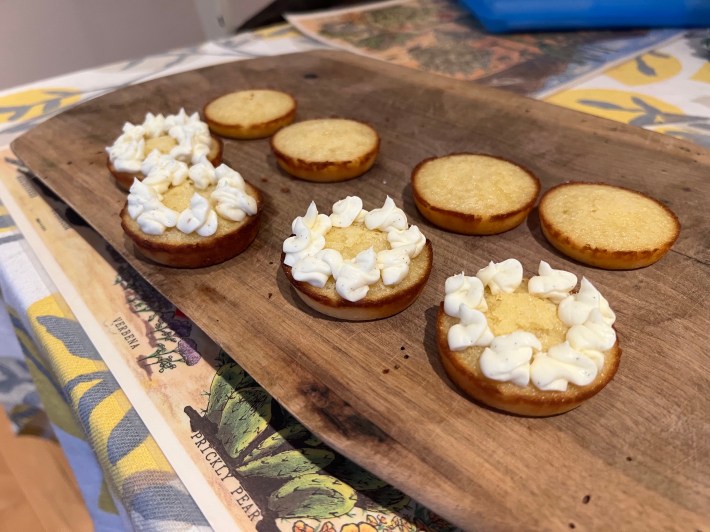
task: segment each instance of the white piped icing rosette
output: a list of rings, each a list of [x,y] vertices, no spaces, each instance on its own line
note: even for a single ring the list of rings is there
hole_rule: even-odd
[[[376,302],[366,313],[349,312],[345,309],[354,309],[361,302],[365,303],[372,287],[378,283],[391,289],[389,294],[396,294],[400,286],[407,292],[408,305],[415,299],[428,277],[431,267],[431,246],[416,225],[409,225],[406,215],[388,195],[382,207],[368,211],[363,208],[363,200],[356,196],[349,196],[334,203],[331,215],[319,213],[316,204],[312,202],[304,215],[296,217],[292,223],[292,234],[283,243],[283,260],[288,276],[307,292],[321,300],[322,306],[308,299],[308,295],[300,294],[307,303],[324,313],[345,319],[374,319],[385,316],[378,315]],[[372,246],[364,248],[353,257],[345,258],[338,250],[328,247],[326,237],[335,228],[346,230],[354,225],[364,227],[368,231],[386,234],[387,248],[377,251]],[[426,274],[421,283],[417,283],[416,292],[412,294],[410,271],[412,264],[423,252],[427,256],[420,259],[427,262]],[[318,291],[310,290],[304,285],[323,290],[331,279],[335,293],[316,295]],[[338,307],[330,313],[325,306]],[[390,302],[379,301],[384,305]]]
[[[522,265],[514,258],[499,263],[491,262],[473,277],[461,273],[447,278],[445,285],[445,296],[440,315],[439,344],[445,368],[454,381],[476,398],[497,408],[527,415],[547,415],[563,412],[577,406],[576,399],[593,395],[612,378],[618,364],[619,351],[614,323],[616,318],[607,301],[588,279],[583,277],[576,293],[577,277],[570,272],[554,269],[542,260],[537,275],[524,282]],[[562,340],[546,347],[534,332],[520,329],[496,335],[489,325],[487,297],[502,299],[508,294],[521,293],[521,286],[532,297],[544,299],[556,306],[556,315],[566,331]],[[525,404],[526,397],[539,404],[540,413],[536,413],[534,404]],[[476,378],[465,380],[460,373],[470,371]],[[565,393],[571,398],[568,406],[564,404]],[[605,360],[609,353],[618,360]],[[510,405],[506,404],[506,394],[510,396]],[[501,384],[493,394],[496,382]],[[445,322],[451,325],[447,328],[441,325]],[[478,389],[471,383],[477,380]],[[474,368],[465,367],[474,363]]]

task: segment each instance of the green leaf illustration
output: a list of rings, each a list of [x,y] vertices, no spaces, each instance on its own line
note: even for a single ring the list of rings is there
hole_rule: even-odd
[[[308,448],[301,450],[291,450],[254,460],[236,469],[242,476],[259,476],[271,478],[280,478],[284,479],[306,474],[315,473],[324,468],[333,461],[335,456],[333,452],[325,449],[315,449]]]
[[[289,441],[293,441],[307,437],[309,433],[307,429],[297,421],[276,432],[259,443],[257,447],[244,458],[245,464],[253,460],[264,456],[271,453]]]
[[[348,459],[344,459],[328,467],[328,473],[346,483],[358,491],[376,490],[384,487],[388,485],[386,481],[382,480]]]
[[[353,488],[331,476],[318,474],[308,474],[293,479],[271,494],[268,503],[268,508],[283,518],[312,518],[317,519],[338,517],[351,511],[357,500],[357,494]]]
[[[219,423],[225,405],[230,397],[237,389],[253,385],[254,381],[241,367],[234,363],[227,363],[218,370],[212,381],[207,409],[207,416],[209,420],[215,423]]]
[[[266,428],[271,418],[272,398],[266,391],[259,387],[253,387],[235,391],[226,403],[223,410],[217,434],[230,456],[236,457],[246,449]]]

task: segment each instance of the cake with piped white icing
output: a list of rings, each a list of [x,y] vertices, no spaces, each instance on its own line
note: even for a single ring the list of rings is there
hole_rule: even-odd
[[[247,248],[257,235],[262,204],[260,191],[244,180],[238,172],[224,164],[215,168],[207,159],[191,166],[164,155],[154,154],[156,170],[149,172],[143,181],[135,179],[130,189],[125,207],[121,211],[121,225],[137,252],[155,262],[172,267],[195,268],[217,264],[232,258]],[[162,156],[166,160],[158,161]]]
[[[139,124],[125,123],[120,134],[111,146],[107,147],[107,166],[120,188],[127,191],[135,179],[142,180],[148,173],[151,167],[146,167],[146,160],[152,155],[167,155],[174,160],[194,165],[205,158],[214,165],[219,165],[222,159],[223,143],[219,138],[212,136],[206,123],[201,120],[196,112],[189,116],[183,108],[176,114],[168,115],[147,113],[143,122]]]
[[[402,311],[414,302],[426,284],[432,268],[433,254],[431,243],[415,225],[410,225],[404,212],[388,196],[381,207],[368,211],[364,209],[362,199],[356,196],[349,196],[333,204],[331,215],[319,213],[316,204],[312,202],[305,214],[294,219],[291,229],[292,233],[283,243],[282,264],[283,270],[299,297],[309,306],[320,313],[340,319],[358,321],[386,318]]]
[[[474,276],[466,276],[463,272],[448,278],[445,284],[445,296],[439,310],[437,322],[437,339],[442,363],[450,379],[469,396],[493,408],[528,416],[547,416],[569,411],[597,393],[610,382],[617,370],[621,354],[614,324],[616,318],[607,301],[586,277],[582,279],[577,290],[577,277],[570,272],[553,269],[548,263],[540,261],[538,275],[525,279],[520,261],[509,259],[499,263],[491,262]]]

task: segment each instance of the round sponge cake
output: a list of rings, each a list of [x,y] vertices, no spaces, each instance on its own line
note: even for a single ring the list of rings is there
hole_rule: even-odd
[[[388,196],[382,208],[369,211],[362,209],[362,200],[356,196],[349,196],[333,204],[333,214],[319,214],[313,201],[304,216],[297,217],[291,225],[292,235],[285,240],[282,249],[282,268],[287,278],[302,301],[315,310],[325,315],[343,320],[360,321],[386,318],[404,310],[415,301],[422,291],[431,273],[433,261],[432,243],[415,226],[408,223],[405,212],[396,207],[393,200]]]
[[[204,108],[203,114],[209,127],[213,132],[226,137],[238,139],[256,139],[270,136],[280,129],[293,121],[297,107],[295,99],[289,94],[279,91],[264,89],[238,91],[223,95],[207,103]]]
[[[540,182],[531,172],[505,159],[488,155],[462,153],[423,160],[415,167],[412,174],[412,186],[415,202],[422,215],[435,225],[454,232],[473,235],[497,234],[511,229],[522,223],[533,207],[540,191]]]
[[[328,118],[302,121],[290,125],[277,132],[271,139],[271,146],[278,165],[289,174],[308,181],[327,182],[341,181],[357,177],[371,168],[374,163],[379,150],[380,140],[376,131],[370,126],[354,120],[338,118]]]
[[[401,312],[412,304],[422,291],[431,273],[433,262],[433,251],[431,242],[427,241],[422,253],[412,261],[409,274],[401,284],[393,287],[385,286],[381,280],[371,286],[366,297],[362,300],[355,302],[348,301],[339,296],[336,291],[335,282],[332,276],[322,288],[294,279],[291,267],[284,264],[282,255],[282,267],[287,278],[302,301],[315,310],[327,316],[350,321],[367,321],[385,318]],[[369,231],[361,224],[355,224],[349,228],[332,230],[326,237],[326,246],[342,252],[343,257],[350,259],[362,251],[372,246],[377,252],[387,248],[386,235]]]
[[[493,408],[525,416],[548,416],[563,413],[573,409],[602,390],[613,378],[619,366],[621,351],[612,320],[606,321],[604,350],[588,352],[583,342],[600,333],[600,324],[580,321],[574,327],[570,326],[567,313],[570,307],[581,304],[574,302],[565,308],[564,319],[557,302],[532,291],[529,279],[524,278],[513,291],[491,291],[487,285],[481,295],[483,304],[478,306],[484,325],[481,331],[488,329],[490,335],[487,339],[461,345],[451,343],[453,327],[462,327],[463,319],[450,315],[451,309],[446,300],[440,304],[437,320],[437,340],[441,362],[449,378],[469,396]],[[532,335],[539,343],[529,362],[519,359],[514,347],[497,355],[491,352],[497,340],[520,335]],[[532,368],[541,356],[543,366],[548,356],[562,362],[556,371],[562,371],[553,378],[565,378],[568,382],[563,386],[549,386],[549,382],[536,381]],[[499,361],[510,367],[529,364],[530,378],[518,383],[513,373],[503,376],[491,372],[491,356],[497,356]],[[579,333],[580,327],[584,329],[583,340],[572,353],[559,358],[559,349],[579,341],[580,336],[572,337],[569,332]],[[575,364],[586,357],[586,378],[580,382],[571,377]],[[599,312],[603,312],[599,299],[586,299],[584,305],[596,301]],[[589,364],[596,365],[593,374],[589,370]]]
[[[547,191],[540,200],[539,215],[543,234],[554,247],[566,255],[585,264],[602,268],[616,270],[641,268],[656,262],[668,252],[679,235],[680,224],[675,214],[661,203],[639,192],[602,183],[579,183],[563,183]]]
[[[194,233],[186,234],[174,227],[166,229],[164,233],[157,235],[146,234],[141,229],[137,221],[129,216],[127,204],[120,212],[121,225],[127,236],[131,239],[136,250],[146,257],[160,264],[181,268],[197,268],[218,264],[234,257],[246,249],[256,237],[259,229],[261,212],[263,200],[260,191],[245,181],[245,191],[257,201],[257,215],[247,216],[240,222],[220,218],[217,230],[213,235],[204,238]],[[195,192],[207,198],[214,189],[214,184],[199,192],[188,179],[179,186],[171,187],[163,196],[164,206],[179,212],[186,208]]]

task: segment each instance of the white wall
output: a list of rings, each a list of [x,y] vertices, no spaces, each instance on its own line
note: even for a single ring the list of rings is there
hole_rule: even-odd
[[[236,26],[269,4],[270,0],[0,0],[0,90],[40,79],[121,60],[136,58],[182,46],[197,44],[206,40],[230,34]],[[226,23],[221,26],[217,21],[224,12]]]

